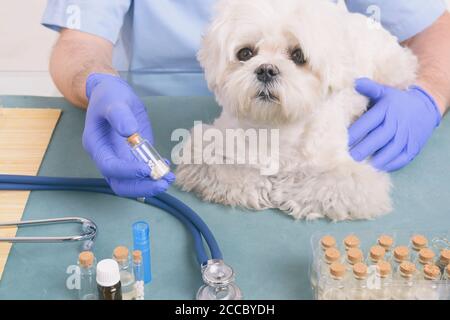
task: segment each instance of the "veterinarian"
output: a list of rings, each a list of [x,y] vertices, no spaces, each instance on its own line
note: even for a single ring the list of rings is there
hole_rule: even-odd
[[[167,188],[173,179],[164,179],[157,181],[141,178],[149,175],[147,166],[123,157],[129,152],[119,152],[126,149],[125,138],[138,130],[152,142],[151,126],[144,105],[126,81],[118,77],[118,70],[133,70],[127,76],[139,94],[156,95],[202,95],[209,94],[200,68],[195,57],[200,44],[201,36],[210,18],[214,0],[98,0],[94,1],[72,0],[49,0],[42,21],[44,25],[61,33],[52,53],[50,63],[50,72],[57,87],[72,104],[88,109],[83,137],[83,145],[116,193],[132,197],[150,196]],[[356,90],[371,99],[373,107],[351,126],[349,131],[351,155],[359,162],[370,156],[373,165],[381,170],[391,171],[399,169],[407,164],[419,153],[439,123],[450,102],[450,17],[443,0],[399,0],[395,1],[379,0],[347,0],[347,5],[350,11],[379,17],[382,25],[418,56],[421,65],[416,86],[404,91],[384,86],[369,79],[356,80]]]

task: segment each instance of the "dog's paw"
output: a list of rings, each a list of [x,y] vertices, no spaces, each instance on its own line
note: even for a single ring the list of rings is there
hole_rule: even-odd
[[[235,166],[219,165],[205,165],[184,164],[177,166],[176,173],[176,183],[183,191],[193,192],[200,198],[205,201],[233,206],[238,206],[253,210],[261,210],[273,207],[270,200],[271,183],[266,177],[262,176],[255,170]]]
[[[391,210],[391,203],[389,193],[391,184],[388,175],[377,171],[368,165],[353,162],[338,166],[329,171],[316,174],[304,174],[292,175],[276,181],[271,194],[271,199],[281,210],[285,211],[297,219],[305,219],[310,220],[325,217],[335,221],[362,219],[371,219],[387,213]]]

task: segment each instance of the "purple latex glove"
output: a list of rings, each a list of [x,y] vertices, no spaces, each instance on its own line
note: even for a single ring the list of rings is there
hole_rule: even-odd
[[[356,80],[355,87],[359,93],[369,98],[373,106],[354,123],[349,129],[349,143],[351,156],[357,161],[361,161],[372,155],[371,163],[374,167],[383,171],[394,171],[403,167],[413,160],[424,146],[434,130],[440,123],[441,115],[435,100],[424,90],[417,86],[412,86],[407,90],[400,90],[379,84],[366,78]]]
[[[137,198],[142,197],[149,197],[159,193],[165,191],[174,180],[175,176],[171,172],[158,181],[150,180],[150,169],[146,164],[136,160],[127,143],[126,138],[136,132],[153,144],[153,139],[150,122],[144,105],[131,88],[122,78],[113,75],[93,73],[88,78],[86,82],[86,94],[89,101],[82,140],[84,148],[89,154],[102,174],[106,179],[115,193],[120,196]]]

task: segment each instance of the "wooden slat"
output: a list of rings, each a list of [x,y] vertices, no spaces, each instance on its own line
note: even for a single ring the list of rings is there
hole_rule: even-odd
[[[58,109],[4,108],[0,108],[0,173],[13,174],[36,175],[38,171],[55,127],[62,111]],[[0,222],[21,220],[29,195],[29,191],[0,191]],[[8,243],[0,243],[0,280],[12,245]],[[16,235],[17,228],[0,228],[0,237],[11,237]]]

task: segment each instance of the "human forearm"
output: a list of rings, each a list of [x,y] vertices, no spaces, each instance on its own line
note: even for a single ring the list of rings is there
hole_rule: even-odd
[[[420,64],[417,84],[422,87],[433,96],[437,103],[442,114],[445,113],[450,104],[450,13],[446,12],[430,27],[414,37],[403,43],[410,48],[418,56]]]
[[[112,60],[113,44],[102,38],[86,33],[74,30],[64,29],[61,32],[58,40],[52,52],[50,63],[50,73],[57,87],[67,100],[75,105],[86,108],[88,103],[85,91],[86,78],[93,72],[113,74],[117,74],[117,72],[112,66]]]

